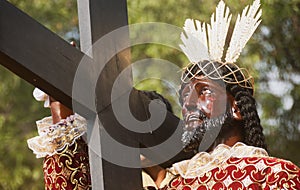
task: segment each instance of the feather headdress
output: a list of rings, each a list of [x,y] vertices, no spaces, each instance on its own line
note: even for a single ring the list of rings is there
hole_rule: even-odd
[[[225,62],[222,61],[225,43],[231,18],[230,10],[222,0],[217,4],[216,11],[211,17],[211,24],[203,23],[197,20],[187,19],[183,27],[184,31],[181,35],[181,39],[183,43],[179,46],[189,59],[190,63],[185,69],[182,76],[182,81],[186,82],[189,79],[193,78],[200,72],[212,79],[222,79],[224,82],[238,84],[244,87],[253,89],[253,80],[246,70],[238,67],[235,63],[246,44],[251,37],[261,21],[260,19],[262,14],[260,7],[260,0],[255,0],[252,5],[244,8],[241,15],[238,16],[232,35],[229,46],[226,53]],[[230,72],[224,75],[218,71],[222,68],[220,67],[226,67]],[[228,75],[233,75],[234,81],[226,79]],[[242,78],[235,75],[238,72],[242,74]],[[217,62],[221,63],[218,67],[212,62]],[[210,72],[207,72],[207,68],[210,68]],[[195,74],[195,69],[199,70]]]

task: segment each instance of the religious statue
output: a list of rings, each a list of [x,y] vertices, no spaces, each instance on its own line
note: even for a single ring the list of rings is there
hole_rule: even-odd
[[[231,19],[229,8],[221,0],[216,8],[216,12],[212,15],[210,24],[191,19],[185,21],[184,30],[181,36],[183,44],[180,46],[190,62],[184,69],[182,73],[182,84],[179,91],[184,123],[184,132],[182,136],[183,147],[187,151],[192,151],[195,155],[190,159],[174,163],[172,167],[166,169],[158,166],[154,170],[148,169],[148,174],[158,171],[157,175],[150,175],[153,179],[152,187],[148,186],[144,189],[198,189],[300,189],[300,169],[290,161],[269,156],[265,139],[256,106],[254,95],[254,82],[252,77],[246,69],[240,68],[236,62],[242,50],[260,23],[261,15],[260,0],[254,0],[253,4],[245,8],[237,18],[226,54],[224,50]],[[28,141],[29,147],[36,153],[37,157],[45,157],[44,165],[45,181],[47,189],[59,189],[61,185],[66,189],[89,189],[91,184],[86,143],[84,141],[84,134],[86,130],[86,124],[84,119],[78,115],[70,115],[73,111],[56,106],[62,106],[51,100],[52,119],[46,118],[38,122],[39,136],[33,138]],[[65,110],[63,115],[57,110]]]
[[[229,10],[225,3],[221,0],[216,8],[216,12],[212,15],[210,24],[202,23],[197,20],[187,19],[184,26],[184,31],[181,36],[183,44],[179,45],[191,63],[183,70],[180,94],[180,100],[182,107],[182,112],[185,126],[182,140],[186,151],[193,151],[197,153],[193,158],[176,163],[170,168],[166,170],[165,178],[160,185],[161,189],[187,189],[191,190],[208,189],[300,189],[300,169],[290,161],[272,157],[268,155],[263,131],[257,111],[256,102],[253,96],[254,92],[254,84],[253,79],[246,69],[242,69],[235,63],[245,45],[261,21],[260,0],[255,0],[251,6],[247,6],[238,17],[232,35],[226,54],[223,53],[231,17]]]

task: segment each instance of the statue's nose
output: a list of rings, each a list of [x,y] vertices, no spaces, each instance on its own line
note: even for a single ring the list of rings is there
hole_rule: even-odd
[[[191,110],[196,109],[197,107],[197,105],[198,97],[196,92],[192,91],[188,96],[186,99],[185,105],[186,109]]]

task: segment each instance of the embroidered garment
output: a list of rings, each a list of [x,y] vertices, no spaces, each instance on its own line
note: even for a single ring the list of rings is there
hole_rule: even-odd
[[[43,164],[45,187],[46,190],[84,190],[91,189],[91,182],[88,152],[88,148],[82,136],[86,132],[87,128],[86,120],[82,117],[76,114],[62,120],[56,124],[52,124],[52,117],[45,118],[37,122],[39,136],[27,140],[29,148],[33,150],[37,158],[45,157]]]
[[[53,155],[59,151],[64,149],[64,147],[68,145],[72,145],[75,141],[77,139],[83,135],[86,132],[87,128],[86,120],[82,117],[77,114],[72,115],[65,119],[63,119],[59,122],[55,124],[52,123],[52,117],[47,117],[40,120],[36,122],[39,136],[37,136],[27,140],[28,146],[31,150],[32,149],[37,158],[44,157],[48,155]]]
[[[249,189],[262,189],[266,190],[283,189],[300,189],[300,169],[291,162],[281,159],[269,157],[264,149],[248,146],[241,143],[237,143],[232,148],[225,145],[220,145],[217,147],[210,153],[201,152],[194,156],[191,160],[187,160],[174,164],[170,171],[175,177],[162,190],[177,189],[191,190],[226,189],[238,190]]]
[[[51,156],[46,156],[43,163],[44,178],[45,184],[45,190],[84,190],[91,189],[91,181],[89,164],[88,153],[88,149],[87,145],[82,138],[78,138],[72,145],[66,145],[62,150]]]

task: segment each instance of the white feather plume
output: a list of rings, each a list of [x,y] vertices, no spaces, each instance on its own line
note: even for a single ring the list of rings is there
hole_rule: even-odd
[[[233,63],[237,60],[242,50],[248,41],[251,37],[261,21],[260,19],[262,14],[262,10],[259,10],[260,4],[260,0],[255,0],[251,6],[249,7],[250,6],[245,7],[243,11],[241,17],[239,14],[233,31],[233,32],[229,47],[226,54],[226,59],[225,57],[226,62]]]
[[[183,29],[184,29],[185,33],[181,33],[181,39],[183,43],[183,44],[179,45],[182,50],[188,58],[190,62],[196,63],[203,60],[208,60],[209,58],[207,42],[206,28],[205,23],[201,24],[201,22],[197,20],[190,19],[186,19]]]
[[[211,16],[211,26],[208,25],[208,32],[209,46],[209,50],[210,60],[212,60],[221,61],[224,51],[224,47],[228,30],[230,24],[231,16],[229,8],[225,6],[225,3],[221,0],[217,6],[216,8],[216,12]]]

